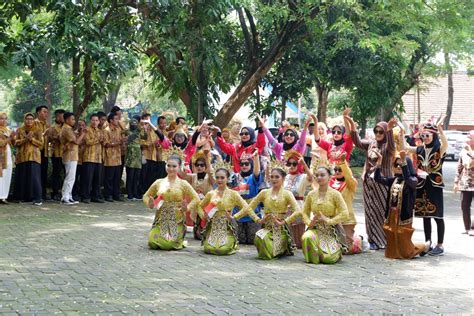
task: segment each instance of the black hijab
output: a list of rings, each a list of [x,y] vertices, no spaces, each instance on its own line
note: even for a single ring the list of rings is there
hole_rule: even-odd
[[[345,127],[342,125],[335,125],[334,127],[333,125],[332,131],[336,128],[340,129],[342,133],[341,138],[340,140],[334,140],[334,135],[333,138],[334,142],[333,140],[335,146],[339,146],[345,143],[344,137],[345,131]]]
[[[283,150],[286,151],[291,150],[297,142],[298,142],[299,138],[298,134],[295,129],[288,128],[283,135],[290,131],[291,132],[295,135],[294,140],[293,142],[289,144],[285,142],[284,137],[284,135],[282,139],[283,141]]]
[[[256,142],[255,138],[255,130],[253,128],[249,127],[243,127],[241,130],[241,134],[243,130],[247,130],[249,133],[250,138],[249,140],[245,142],[241,141],[241,143],[243,147],[247,147],[255,143]]]

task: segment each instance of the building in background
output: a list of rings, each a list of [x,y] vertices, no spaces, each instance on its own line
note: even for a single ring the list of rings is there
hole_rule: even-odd
[[[404,95],[403,100],[404,106],[408,119],[411,124],[416,124],[425,122],[433,116],[437,118],[446,113],[448,97],[448,81],[447,76],[430,79],[420,90],[413,89]],[[474,129],[474,76],[468,76],[467,71],[460,71],[453,74],[453,84],[454,90],[453,107],[449,130],[455,130],[466,131]]]

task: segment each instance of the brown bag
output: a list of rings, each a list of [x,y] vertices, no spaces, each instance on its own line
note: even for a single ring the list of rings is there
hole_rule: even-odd
[[[398,259],[410,259],[417,255],[418,253],[417,249],[414,245],[411,240],[414,230],[411,226],[411,223],[404,225],[399,225],[399,210],[395,207],[390,207],[388,218],[383,227],[386,235],[387,245],[385,251],[385,255],[387,258]]]

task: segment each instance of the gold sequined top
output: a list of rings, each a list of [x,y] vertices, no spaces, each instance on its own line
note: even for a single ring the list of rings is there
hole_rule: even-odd
[[[211,203],[215,204],[215,207],[217,207],[217,210],[213,217],[213,218],[217,218],[222,216],[226,216],[225,213],[227,210],[231,215],[233,208],[237,207],[241,210],[249,206],[248,205],[238,192],[227,188],[223,191],[222,197],[219,197],[217,189],[209,192],[205,195],[204,199],[200,202],[197,210],[201,218],[204,218],[204,213],[203,209]]]
[[[150,187],[147,191],[143,196],[143,200],[144,204],[148,207],[150,196],[154,198],[162,196],[164,202],[184,202],[185,199],[190,200],[188,204],[188,209],[195,209],[200,200],[197,194],[190,184],[186,181],[178,178],[172,182],[169,181],[167,176],[166,178],[156,180]]]
[[[15,144],[18,148],[16,155],[16,164],[31,161],[33,161],[41,164],[41,150],[43,147],[43,136],[41,130],[35,126],[31,129],[27,129],[24,125],[18,129],[16,141],[15,139]],[[32,132],[33,137],[31,141],[27,139],[27,135]]]
[[[323,199],[319,199],[319,189],[312,190],[307,196],[304,204],[304,208],[301,214],[294,214],[285,220],[288,223],[292,223],[298,216],[302,216],[304,223],[309,227],[311,220],[311,213],[316,215],[321,214],[328,218],[327,225],[335,225],[341,223],[347,219],[349,215],[347,206],[340,192],[330,187],[329,186]]]
[[[284,219],[286,215],[289,208],[296,213],[301,213],[301,210],[295,198],[291,192],[283,188],[281,188],[277,194],[272,194],[272,188],[261,191],[256,197],[252,199],[251,203],[244,209],[243,209],[234,215],[234,218],[238,220],[239,219],[246,215],[250,216],[254,222],[258,222],[260,220],[254,211],[259,204],[263,202],[264,206],[262,211],[262,215],[269,214],[273,214],[280,219]]]

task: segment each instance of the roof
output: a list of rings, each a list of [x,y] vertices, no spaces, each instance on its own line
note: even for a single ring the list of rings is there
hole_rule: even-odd
[[[463,126],[470,126],[474,127],[474,77],[469,77],[465,71],[460,71],[453,74],[453,86],[454,90],[453,109],[450,125]],[[448,82],[447,75],[443,77],[433,78],[428,79],[428,83],[420,90],[420,102],[421,122],[425,122],[432,116],[438,117],[446,113],[448,94]],[[406,114],[410,122],[417,122],[417,112],[416,108],[417,102],[417,97],[416,90],[412,89],[404,95],[403,100]]]

